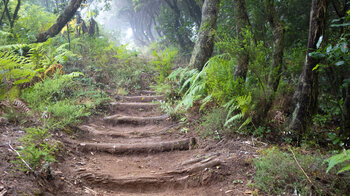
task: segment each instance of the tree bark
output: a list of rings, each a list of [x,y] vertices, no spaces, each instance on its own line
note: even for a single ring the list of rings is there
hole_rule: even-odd
[[[202,18],[201,25],[198,36],[190,62],[189,66],[201,70],[207,61],[208,61],[212,54],[214,46],[214,41],[216,30],[216,24],[220,0],[205,0],[204,4],[202,8]]]
[[[10,27],[12,29],[14,25],[16,18],[17,20],[18,13],[20,9],[21,4],[21,0],[18,0],[15,10],[12,17],[11,16],[10,12],[8,8],[8,5],[9,1],[5,2],[4,0],[4,11],[6,14],[9,21]]]
[[[273,61],[271,65],[270,70],[268,82],[269,87],[270,87],[275,93],[277,89],[279,84],[280,79],[283,60],[284,44],[284,28],[282,24],[276,11],[275,6],[273,2],[275,0],[265,0],[265,10],[267,13],[267,17],[270,24],[272,28],[274,42],[273,45]]]
[[[191,145],[194,145],[196,142],[195,138],[189,138],[185,139],[173,141],[170,141],[154,143],[145,143],[125,144],[121,144],[115,143],[117,144],[109,143],[82,143],[79,147],[84,151],[93,151],[106,152],[114,154],[135,153],[141,153],[158,152],[162,152],[178,150],[186,150],[190,149]]]
[[[5,16],[7,8],[7,6],[9,2],[9,0],[5,1],[7,0],[3,0],[4,5],[4,9],[1,15],[0,20],[0,29],[1,29],[3,24],[2,21]]]
[[[293,98],[295,103],[295,108],[289,124],[287,128],[293,135],[297,136],[297,140],[300,141],[302,137],[307,131],[310,125],[312,116],[317,108],[318,84],[318,76],[317,72],[312,70],[317,64],[320,61],[309,56],[309,54],[317,49],[317,43],[324,34],[327,9],[329,1],[327,0],[312,0],[312,5],[311,9],[309,26],[309,30],[306,59],[303,70],[299,78],[298,86]]]
[[[55,24],[51,26],[48,30],[42,33],[40,33],[37,37],[37,41],[35,42],[45,42],[48,38],[56,36],[62,29],[71,19],[74,15],[80,6],[83,0],[71,0],[69,5],[65,8],[63,12],[58,18]]]
[[[346,138],[345,142],[345,146],[349,147],[350,145],[350,86],[349,86],[343,90],[345,94],[344,98],[343,107],[344,108],[343,115],[343,129],[341,133],[340,132],[340,136],[344,136],[344,138]]]
[[[242,30],[245,28],[250,27],[249,17],[248,17],[245,0],[233,0],[234,8],[234,14],[236,22],[236,29],[237,37],[240,41],[244,39]],[[243,43],[241,42],[240,44],[243,50],[238,55],[237,62],[237,66],[234,75],[235,80],[236,80],[240,78],[244,80],[246,79],[246,77],[248,70],[249,58],[249,54],[247,50],[244,47]]]

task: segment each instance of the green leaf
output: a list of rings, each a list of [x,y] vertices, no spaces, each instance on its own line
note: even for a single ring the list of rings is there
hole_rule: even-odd
[[[343,27],[350,26],[350,23],[345,23],[341,24],[332,24],[331,27]]]
[[[309,53],[309,56],[316,59],[321,59],[325,58],[325,54],[318,52],[313,52]]]
[[[335,63],[336,66],[340,66],[345,64],[345,61],[337,61],[339,62]]]
[[[311,70],[313,71],[318,69],[320,65],[318,64]]]
[[[350,171],[350,164],[344,167],[339,171],[338,170],[338,174],[346,171]]]
[[[346,161],[350,160],[350,150],[349,150],[342,152],[339,154],[333,156],[325,160],[325,162],[328,162],[328,167],[326,171],[327,173],[335,166]],[[346,168],[347,170],[347,167],[350,165],[347,165]]]

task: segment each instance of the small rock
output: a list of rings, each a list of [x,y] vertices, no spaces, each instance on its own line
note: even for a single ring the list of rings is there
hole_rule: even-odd
[[[65,180],[65,177],[61,177],[61,180]]]
[[[58,171],[54,171],[55,173],[55,175],[62,175],[63,174],[62,171],[56,170]]]
[[[85,171],[86,171],[86,168],[78,168],[76,171],[78,172]]]
[[[8,190],[4,189],[0,192],[0,196],[5,196],[7,192],[7,191]]]
[[[8,119],[4,117],[0,117],[0,125],[5,125],[9,123]]]

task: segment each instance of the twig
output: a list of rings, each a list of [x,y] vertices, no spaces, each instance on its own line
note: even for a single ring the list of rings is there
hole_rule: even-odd
[[[29,165],[22,157],[17,150],[14,149],[11,145],[11,141],[9,141],[9,144],[8,144],[11,150],[13,150],[18,156],[28,169],[34,173],[34,171]]]
[[[296,158],[296,157],[292,149],[290,147],[289,149],[291,152],[295,161],[300,169],[303,173],[311,185],[314,186],[314,184],[304,170],[301,166]]]
[[[95,195],[97,195],[97,192],[85,186],[84,187],[85,189],[91,192]]]

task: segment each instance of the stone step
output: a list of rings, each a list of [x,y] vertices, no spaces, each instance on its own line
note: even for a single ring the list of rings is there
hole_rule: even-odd
[[[118,124],[125,124],[142,125],[154,123],[158,123],[162,121],[166,121],[171,119],[169,117],[167,114],[160,116],[141,117],[133,116],[122,116],[118,114],[117,115],[109,116],[104,118],[104,121],[114,126]]]

